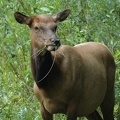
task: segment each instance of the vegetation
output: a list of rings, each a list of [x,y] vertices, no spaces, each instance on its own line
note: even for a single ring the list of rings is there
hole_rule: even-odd
[[[67,20],[61,24],[59,24],[58,32],[57,33],[61,40],[63,45],[64,44],[74,45],[88,41],[97,41],[105,44],[108,46],[115,58],[117,68],[116,72],[115,91],[115,96],[116,98],[114,112],[116,120],[120,120],[120,0],[1,0],[0,3],[0,47],[1,51],[0,56],[0,119],[3,120],[42,120],[39,110],[39,104],[34,96],[32,86],[33,88],[33,79],[31,75],[30,64],[30,54],[29,56],[30,48],[30,43],[29,28],[23,25],[19,25],[14,19],[13,15],[15,11],[20,11],[27,15],[42,14],[46,14],[50,15],[60,11],[66,8],[71,8],[71,14]],[[62,115],[57,115],[53,117],[56,120],[65,120],[65,117]],[[85,120],[85,117],[80,119]]]

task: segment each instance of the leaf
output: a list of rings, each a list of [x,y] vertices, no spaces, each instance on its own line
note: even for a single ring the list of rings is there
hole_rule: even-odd
[[[43,11],[49,12],[50,10],[50,9],[46,7],[41,7],[43,8],[39,8]]]

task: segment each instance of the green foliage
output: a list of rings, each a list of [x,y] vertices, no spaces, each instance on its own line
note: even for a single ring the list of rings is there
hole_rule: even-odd
[[[105,44],[109,47],[115,58],[117,68],[116,71],[115,92],[116,100],[115,107],[114,111],[116,120],[120,120],[120,0],[77,0],[18,0],[1,0],[0,3],[0,47],[1,51],[0,56],[0,92],[1,90],[0,97],[0,120],[35,120],[42,119],[39,112],[39,103],[34,96],[32,86],[33,88],[33,79],[31,75],[30,64],[30,54],[29,56],[30,48],[30,43],[29,28],[23,25],[19,25],[14,19],[13,15],[15,11],[20,11],[27,15],[42,14],[46,14],[50,15],[60,11],[66,8],[71,8],[71,14],[67,20],[61,24],[59,24],[58,32],[57,33],[61,40],[63,44],[75,45],[79,43],[90,41],[97,41]],[[53,119],[64,120],[66,119],[61,115],[56,115]]]

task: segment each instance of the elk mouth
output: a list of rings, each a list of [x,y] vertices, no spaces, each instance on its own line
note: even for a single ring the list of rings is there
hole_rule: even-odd
[[[49,44],[51,45],[46,45],[47,50],[50,51],[55,51],[59,48],[60,44],[59,46],[54,44]]]
[[[61,44],[59,39],[52,39],[51,41],[53,42],[46,44],[46,47],[48,51],[56,51],[59,47]]]

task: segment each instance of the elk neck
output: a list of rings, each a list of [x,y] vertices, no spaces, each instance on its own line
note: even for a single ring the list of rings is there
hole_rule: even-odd
[[[39,87],[43,87],[49,85],[53,82],[51,78],[52,77],[53,77],[55,70],[56,72],[57,66],[55,62],[55,61],[54,57],[56,56],[52,56],[50,51],[45,51],[47,52],[43,55],[38,55],[35,59],[35,70],[36,68],[35,72],[36,70],[35,81],[38,86]]]

